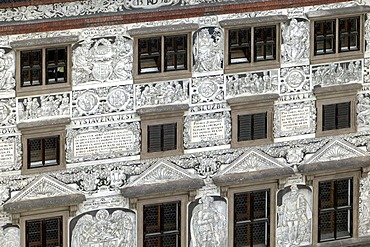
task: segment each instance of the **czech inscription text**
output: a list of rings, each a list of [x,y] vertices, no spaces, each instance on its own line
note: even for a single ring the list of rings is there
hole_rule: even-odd
[[[225,137],[225,120],[223,119],[205,119],[207,120],[193,121],[191,123],[191,142],[198,142],[216,140],[224,139]]]

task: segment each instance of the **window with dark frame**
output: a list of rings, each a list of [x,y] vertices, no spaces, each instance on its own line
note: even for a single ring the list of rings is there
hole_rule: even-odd
[[[51,247],[62,247],[63,243],[62,238],[63,240],[63,222],[62,217],[55,217],[57,218],[40,219],[36,220],[32,220],[26,221],[25,225],[26,229],[26,247],[40,247],[44,246]]]
[[[318,228],[319,242],[328,241],[352,237],[353,219],[353,178],[345,178],[347,179],[342,179],[319,182],[319,213]]]
[[[267,111],[262,113],[251,114],[245,115],[238,115],[238,131],[237,135],[238,139],[238,142],[245,141],[261,139],[263,139],[267,138]]]
[[[43,167],[59,165],[60,153],[59,149],[60,141],[60,136],[54,136],[50,137],[37,138],[27,139],[27,165],[28,169]]]
[[[351,102],[346,102],[342,103],[332,104],[323,105],[322,112],[322,131],[334,130],[337,129],[350,128],[351,126]]]
[[[177,148],[177,123],[170,123],[166,124],[154,125],[149,125],[147,129],[148,133],[148,146],[147,151],[148,153],[155,152],[167,151],[172,150],[176,150]]]
[[[251,246],[249,247],[258,246],[269,246],[270,220],[270,190],[264,190],[260,191],[254,191],[234,194],[234,247]]]
[[[233,29],[229,30],[229,41],[228,45],[229,53],[228,62],[229,64],[248,63],[258,62],[261,61],[276,60],[276,50],[277,46],[276,31],[276,25],[273,26],[255,27],[237,29]],[[252,50],[254,55],[252,56]]]
[[[181,231],[180,227],[181,223],[181,201],[171,202],[159,204],[148,205],[144,205],[143,210],[143,229],[144,247],[164,247],[168,246],[175,247],[180,247],[181,235]]]
[[[314,26],[314,55],[321,55],[361,50],[360,49],[360,16],[343,18],[319,21],[315,21]],[[337,31],[338,35],[339,40],[337,40]]]
[[[49,48],[30,50],[25,50],[20,52],[20,68],[21,66],[20,85],[22,87],[26,87],[52,84],[63,83],[67,83],[67,71],[68,73],[67,64],[68,56],[67,47],[57,47],[53,48]]]
[[[170,71],[185,70],[187,69],[187,58],[188,48],[187,50],[188,35],[165,36],[145,38],[140,38],[138,41],[139,52],[138,59],[138,74],[154,73],[158,73]]]

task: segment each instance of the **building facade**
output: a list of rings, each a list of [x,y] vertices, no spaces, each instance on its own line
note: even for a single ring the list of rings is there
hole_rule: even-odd
[[[5,247],[68,247],[133,247],[137,246],[176,247],[274,246],[278,247],[309,246],[370,246],[370,52],[370,2],[362,0],[355,1],[317,0],[295,1],[263,0],[139,0],[14,0],[0,2],[0,246]]]

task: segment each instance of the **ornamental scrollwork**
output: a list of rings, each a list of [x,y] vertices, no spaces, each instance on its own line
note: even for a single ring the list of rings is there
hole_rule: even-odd
[[[217,71],[222,70],[223,66],[223,60],[224,38],[223,31],[217,27],[206,27],[208,28],[203,28],[197,31],[194,35],[193,51],[194,61],[193,71],[198,72],[204,72]]]
[[[77,129],[71,129],[67,130],[66,143],[66,156],[67,162],[75,162],[113,158],[128,156],[139,154],[140,150],[140,127],[138,122],[134,122],[130,123],[123,123],[106,125],[102,126],[88,127]]]
[[[367,129],[370,124],[370,93],[366,93],[364,94],[360,94],[358,95],[357,114],[357,124],[358,128],[367,127]]]
[[[181,81],[173,81],[154,83],[137,85],[135,88],[136,94],[136,106],[138,107],[158,105],[165,105],[175,103],[181,103],[186,101],[189,97],[189,80],[183,80]]]
[[[15,98],[11,98],[7,99],[0,99],[0,126],[4,126],[15,125],[16,123],[16,102]]]
[[[280,92],[283,93],[291,93],[302,92],[307,92],[311,90],[310,77],[310,73],[309,66],[302,66],[304,67],[299,67],[285,68],[281,69],[281,74],[280,72],[281,79]]]
[[[370,20],[368,19],[366,19],[364,26],[364,39],[366,43],[365,50],[367,52],[369,52],[370,50]]]
[[[72,60],[73,64],[73,83],[76,85],[88,82],[105,82],[124,81],[132,79],[133,48],[133,44],[132,40],[123,36],[118,35],[116,36],[94,39],[88,38],[78,44],[74,47]]]
[[[319,85],[321,86],[325,86],[338,85],[350,83],[362,83],[363,80],[362,75],[362,60],[353,60],[355,61],[333,63],[322,65],[312,66],[312,82],[313,86]]]
[[[287,24],[283,24],[281,28],[282,30],[282,40],[281,51],[284,63],[296,63],[308,62],[309,54],[309,47],[310,43],[309,34],[310,33],[309,26],[309,22],[305,21],[297,21],[297,19],[293,19]]]
[[[249,73],[229,75],[226,75],[226,83],[227,87],[226,91],[228,97],[244,95],[254,95],[257,93],[261,94],[264,93],[276,93],[278,90],[278,83],[279,85],[278,77],[278,70],[273,70],[269,71],[265,71]]]
[[[215,146],[228,144],[231,140],[231,121],[230,112],[226,111],[227,112],[222,112],[212,113],[201,115],[190,115],[185,118],[184,125],[184,147],[188,149],[194,148]]]
[[[73,91],[72,102],[72,106],[73,108],[72,113],[73,117],[86,116],[111,113],[116,112],[121,112],[129,110],[133,110],[134,100],[134,91],[132,85],[126,85],[124,86],[108,87],[104,87],[93,89]]]
[[[370,235],[370,178],[368,173],[367,177],[361,179],[360,182],[360,186],[359,205],[359,236],[366,236]]]
[[[71,247],[80,247],[97,246],[101,244],[108,246],[114,246],[131,247],[136,246],[136,218],[135,213],[127,209],[101,209],[85,213],[71,220]]]
[[[0,49],[0,92],[7,92],[14,91],[15,85],[15,52],[13,51],[6,51],[5,49],[1,48]]]
[[[9,225],[11,224],[0,227],[0,246],[5,247],[19,247],[21,246],[20,237],[21,236],[19,227],[15,225]]]
[[[315,102],[312,100],[310,101],[295,102],[289,103],[279,104],[275,105],[274,124],[273,129],[275,137],[286,137],[291,136],[308,134],[315,133],[316,129],[316,111]]]
[[[70,115],[70,93],[63,93],[65,94],[49,95],[44,95],[37,97],[29,97],[21,99],[18,99],[18,112],[20,121],[33,120],[45,117],[68,116]]]
[[[221,101],[225,100],[224,99],[225,91],[225,87],[223,77],[221,76],[211,76],[207,77],[203,77],[193,78],[192,82],[191,91],[191,104],[205,103]]]

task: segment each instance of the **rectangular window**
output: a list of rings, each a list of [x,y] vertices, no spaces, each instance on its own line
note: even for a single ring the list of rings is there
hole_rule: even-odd
[[[28,169],[51,166],[59,165],[60,156],[59,152],[60,148],[59,149],[60,141],[60,136],[51,136],[53,137],[35,138],[31,139],[27,139],[27,165]]]
[[[350,128],[351,126],[351,102],[343,102],[345,103],[341,103],[324,105],[323,104],[322,117],[323,122],[322,127],[322,131],[324,131],[338,129]]]
[[[238,118],[238,141],[246,141],[250,140],[263,139],[267,138],[267,112],[263,112],[265,113],[260,113],[245,115],[239,115]]]
[[[175,123],[168,123],[170,124],[153,125],[149,125],[148,128],[148,152],[156,152],[172,150],[176,150],[177,148],[177,124]]]
[[[319,206],[319,218],[318,222],[319,240],[321,242],[353,237],[352,236],[353,204],[353,178],[345,178],[347,179],[342,179],[319,182],[319,196],[318,200]]]
[[[339,18],[329,20],[317,21],[314,22],[314,55],[321,55],[354,51],[360,50],[360,29],[361,23],[360,16],[355,16],[357,17]]]
[[[184,35],[168,36],[152,37],[148,38],[140,38],[138,41],[139,50],[138,65],[138,74],[155,73],[170,71],[187,70],[187,50],[188,35]]]
[[[57,47],[55,48],[47,48],[31,50],[24,50],[20,51],[20,69],[21,73],[20,78],[20,86],[25,87],[45,85],[60,83],[67,83],[67,62],[68,56],[67,47]]]
[[[250,192],[238,193],[234,194],[234,246],[238,247],[247,246],[269,246],[270,214],[270,200],[269,196],[270,192],[269,190],[264,190],[260,191],[254,191]]]
[[[144,247],[150,247],[154,246],[159,247],[164,247],[168,246],[175,247],[179,247],[180,245],[181,232],[180,228],[181,222],[181,201],[171,202],[159,204],[144,205],[143,210],[143,237]]]
[[[63,225],[63,221],[61,216],[56,218],[52,218],[26,221],[25,225],[26,229],[26,247],[39,247],[43,246],[52,247],[63,247],[63,231],[62,233]]]
[[[276,25],[271,26],[259,27],[254,27],[238,29],[233,29],[229,30],[228,51],[228,64],[248,63],[252,63],[262,61],[272,60],[276,60],[277,56],[276,55],[277,42],[276,29],[277,31]]]

